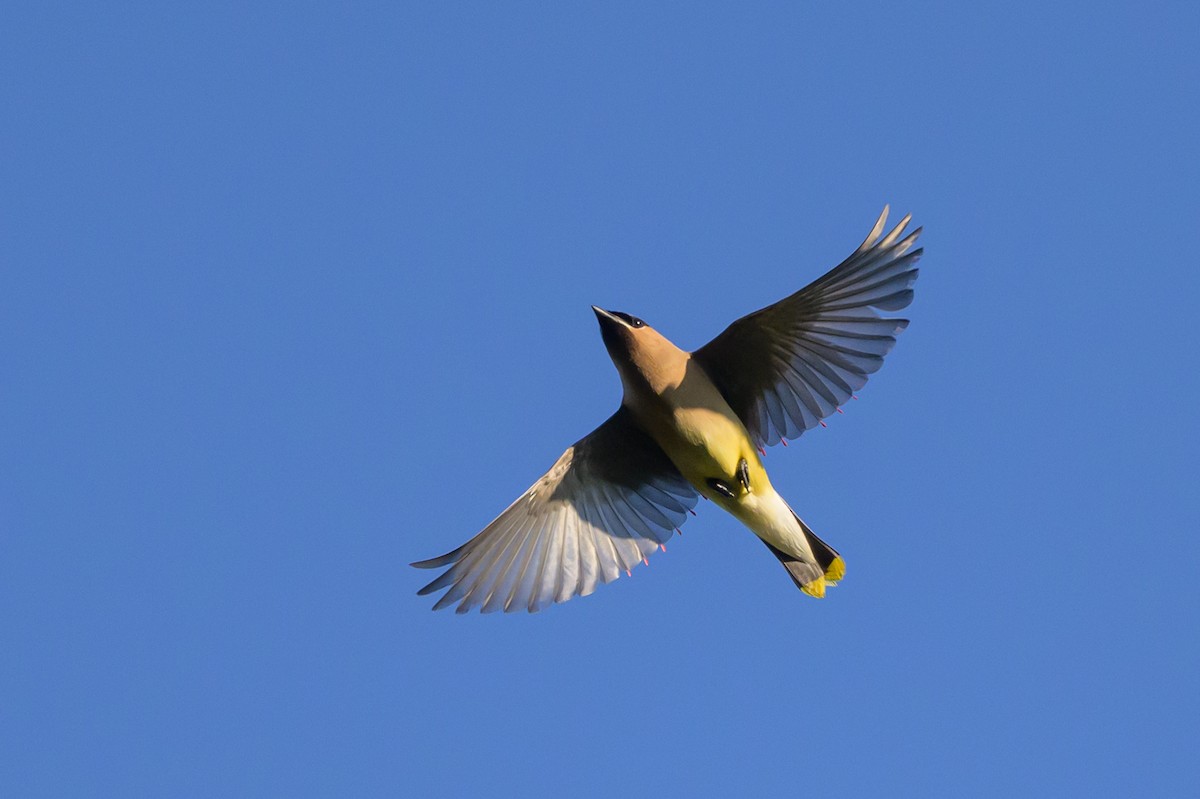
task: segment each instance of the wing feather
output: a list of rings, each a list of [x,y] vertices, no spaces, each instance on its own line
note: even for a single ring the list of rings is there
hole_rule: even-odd
[[[544,476],[469,542],[442,556],[412,564],[421,568],[445,568],[444,572],[417,592],[423,595],[446,589],[434,605],[435,610],[457,603],[456,612],[464,613],[477,608],[484,612],[526,610],[533,613],[552,603],[593,592],[599,583],[608,583],[638,565],[681,525],[700,497],[648,435],[635,425],[624,407],[602,425],[568,449]]]
[[[885,208],[865,240],[846,260],[795,294],[738,320],[693,355],[749,430],[756,446],[772,445],[814,427],[854,395],[880,367],[909,321],[905,319],[882,317],[877,311],[898,311],[910,305],[922,250],[911,250],[922,229],[904,233],[912,217],[907,216],[882,239],[889,209]]]

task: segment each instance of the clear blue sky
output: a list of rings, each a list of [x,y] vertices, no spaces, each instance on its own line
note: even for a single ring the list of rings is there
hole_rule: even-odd
[[[0,793],[6,796],[197,795],[781,796],[833,792],[843,796],[1184,795],[1199,782],[1200,656],[1195,307],[1200,296],[1197,5],[1143,3],[697,4],[423,4],[340,5],[239,3],[8,7],[0,35],[0,398]],[[647,569],[536,616],[432,614],[409,561],[442,553],[469,538],[619,403],[620,389],[588,304],[634,312],[687,348],[700,345],[736,317],[797,290],[856,246],[885,202],[927,228],[911,328],[848,412],[765,459],[777,488],[848,560],[848,578],[821,603],[801,595],[759,541],[710,504]]]

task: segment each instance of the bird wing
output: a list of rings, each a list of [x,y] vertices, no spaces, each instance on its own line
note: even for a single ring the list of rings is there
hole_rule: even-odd
[[[481,606],[482,612],[527,610],[532,613],[554,602],[592,593],[598,582],[608,583],[640,563],[679,528],[699,496],[648,434],[635,424],[625,406],[565,452],[545,475],[469,542],[444,556],[411,564],[419,568],[450,567],[417,593],[423,595],[445,588],[449,589],[434,605],[435,611],[456,602],[459,614]]]
[[[889,210],[886,206],[866,240],[845,261],[795,294],[735,321],[722,333],[692,354],[716,385],[746,427],[757,446],[774,445],[784,438],[794,438],[832,414],[867,382],[868,376],[878,370],[900,331],[906,328],[909,320],[882,317],[874,310],[897,311],[910,305],[921,249],[910,250],[922,229],[903,235],[911,217],[906,215],[897,227],[881,239]]]

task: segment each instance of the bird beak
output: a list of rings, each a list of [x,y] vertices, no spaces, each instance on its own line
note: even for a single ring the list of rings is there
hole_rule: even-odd
[[[621,320],[613,314],[594,305],[590,306],[603,326],[606,321],[621,324]]]
[[[591,306],[598,320],[602,338],[611,353],[616,350],[621,350],[625,347],[620,343],[628,326],[617,316],[596,306]]]

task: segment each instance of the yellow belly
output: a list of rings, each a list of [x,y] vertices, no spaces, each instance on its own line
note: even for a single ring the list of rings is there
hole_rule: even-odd
[[[760,460],[744,426],[716,388],[701,371],[689,370],[688,376],[682,383],[660,395],[654,407],[643,415],[644,425],[687,480],[702,493],[712,498],[712,489],[706,482],[712,478],[720,479],[737,494],[737,500],[743,499],[747,492],[738,479],[738,466],[744,458],[749,469],[751,492],[770,490],[769,482]],[[725,499],[724,505],[737,505],[738,501]]]
[[[721,479],[737,490],[742,489],[737,477],[738,464],[744,458],[749,466],[752,486],[756,484],[755,478],[765,479],[765,471],[743,425],[731,414],[721,413],[719,409],[694,407],[677,409],[673,415],[673,435],[668,435],[660,444],[684,476],[701,490],[708,492],[706,481],[710,478]]]

